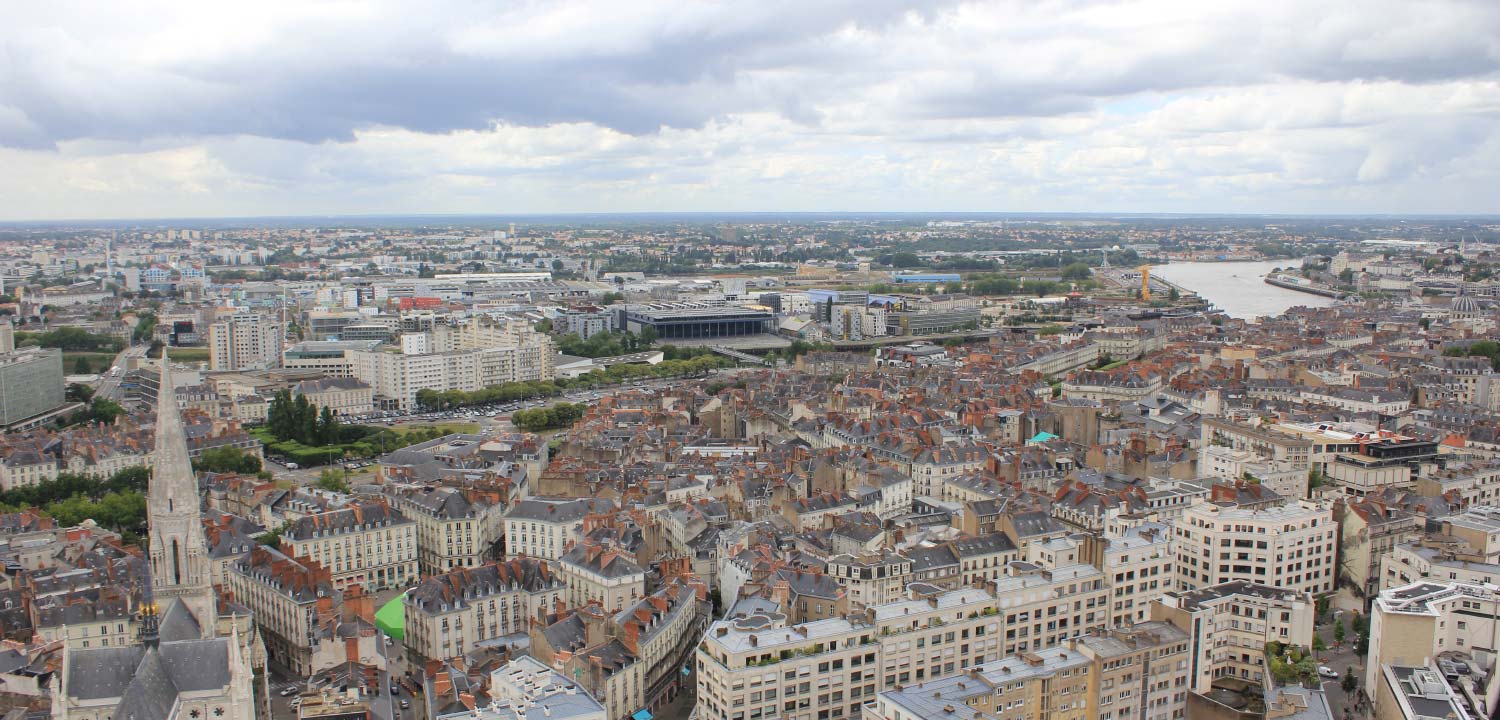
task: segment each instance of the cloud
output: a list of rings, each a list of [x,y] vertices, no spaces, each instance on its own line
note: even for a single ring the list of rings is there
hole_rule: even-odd
[[[1495,209],[1474,183],[1492,179],[1500,126],[1500,5],[1485,0],[1264,2],[1163,0],[996,0],[992,2],[699,2],[572,0],[484,3],[439,0],[419,7],[395,2],[141,3],[13,3],[0,8],[0,161],[0,217],[439,211],[529,211],[777,209],[1476,211]]]

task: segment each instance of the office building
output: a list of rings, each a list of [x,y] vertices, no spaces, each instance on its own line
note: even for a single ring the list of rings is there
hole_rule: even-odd
[[[638,334],[649,327],[660,340],[706,340],[747,336],[772,332],[774,328],[774,316],[763,310],[730,306],[703,306],[683,303],[666,305],[632,306],[623,311],[622,329]]]
[[[15,428],[27,425],[32,419],[44,419],[47,414],[63,406],[66,401],[62,355],[61,350],[53,348],[24,348],[18,351],[0,354],[0,424],[7,428]]]

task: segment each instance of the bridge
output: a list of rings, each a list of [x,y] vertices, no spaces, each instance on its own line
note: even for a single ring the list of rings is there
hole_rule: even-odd
[[[710,346],[709,349],[713,353],[725,356],[740,362],[762,365],[763,366],[771,366],[770,362],[764,358],[742,352],[723,346]]]

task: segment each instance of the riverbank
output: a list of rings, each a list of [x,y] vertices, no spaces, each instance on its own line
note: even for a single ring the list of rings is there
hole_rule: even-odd
[[[1339,300],[1344,298],[1345,294],[1335,289],[1321,285],[1309,284],[1304,284],[1274,273],[1264,276],[1264,282],[1273,286]]]

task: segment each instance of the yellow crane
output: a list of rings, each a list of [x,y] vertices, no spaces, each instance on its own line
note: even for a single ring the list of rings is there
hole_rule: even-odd
[[[1141,281],[1140,292],[1141,301],[1151,301],[1150,280],[1150,265],[1141,265],[1139,269]]]

